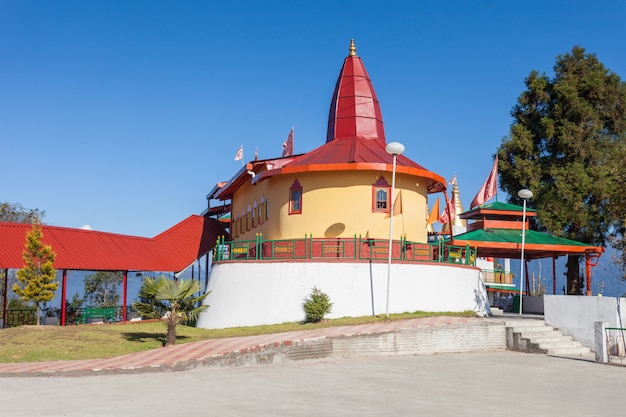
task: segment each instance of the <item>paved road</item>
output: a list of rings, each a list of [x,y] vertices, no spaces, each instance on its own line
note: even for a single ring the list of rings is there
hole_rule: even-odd
[[[181,372],[67,377],[1,377],[0,416],[113,416],[117,415],[162,416],[383,416],[504,416],[613,416],[625,414],[626,368],[598,364],[586,361],[504,351],[500,352],[382,357],[351,359],[313,360],[243,368],[204,368]]]

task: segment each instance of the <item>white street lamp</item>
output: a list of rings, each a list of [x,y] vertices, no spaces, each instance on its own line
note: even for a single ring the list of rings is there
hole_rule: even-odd
[[[519,310],[519,314],[522,314],[524,279],[524,268],[525,260],[524,256],[525,242],[526,216],[526,208],[527,200],[532,198],[533,194],[529,189],[522,189],[518,192],[518,196],[523,200],[523,211],[522,234],[521,250],[520,283]]]
[[[386,152],[393,156],[392,175],[392,181],[390,201],[391,201],[390,208],[389,242],[388,257],[387,285],[386,302],[386,317],[389,318],[389,304],[390,284],[392,249],[393,227],[394,196],[395,188],[395,181],[396,163],[397,155],[402,154],[405,150],[405,146],[398,142],[391,142],[385,148]]]

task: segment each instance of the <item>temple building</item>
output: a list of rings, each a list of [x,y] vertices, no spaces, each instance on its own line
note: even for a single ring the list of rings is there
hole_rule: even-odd
[[[353,316],[410,311],[456,311],[475,310],[480,314],[487,314],[486,294],[470,248],[444,248],[428,242],[428,195],[447,191],[445,179],[398,152],[394,155],[388,149],[381,109],[372,83],[352,40],[332,95],[325,143],[310,152],[271,159],[249,161],[227,182],[219,183],[207,196],[210,203],[207,213],[230,219],[230,235],[219,242],[207,289],[213,293],[205,301],[211,306],[198,322],[199,327],[214,328],[303,320],[302,300],[316,287],[329,294],[334,305],[331,317]]]
[[[405,215],[397,218],[394,227],[394,239],[405,238],[412,241],[426,242],[427,238],[428,194],[445,191],[445,179],[402,155],[397,156],[395,195],[391,196],[392,155],[388,153],[381,110],[372,83],[352,41],[338,78],[331,102],[326,141],[323,145],[305,154],[276,159],[250,162],[227,183],[210,195],[211,198],[230,202],[231,240],[251,240],[259,233],[267,240],[302,238],[306,233],[318,237],[352,237],[356,235],[383,238],[389,235],[389,213],[393,198],[399,204],[395,211]]]

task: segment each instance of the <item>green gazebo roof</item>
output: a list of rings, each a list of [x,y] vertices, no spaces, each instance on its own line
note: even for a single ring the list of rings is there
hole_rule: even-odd
[[[514,258],[519,257],[522,240],[522,231],[518,229],[478,229],[469,232],[454,236],[454,245],[460,245],[467,244],[478,249],[478,256],[488,256]],[[531,230],[525,230],[525,250],[527,259],[552,257],[578,253],[601,253],[604,249],[573,240],[559,237]]]

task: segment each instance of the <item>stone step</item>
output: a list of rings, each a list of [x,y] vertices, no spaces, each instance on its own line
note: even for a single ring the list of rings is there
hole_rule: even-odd
[[[505,326],[510,327],[540,327],[547,326],[544,320],[534,319],[512,319],[510,318],[505,320]]]
[[[547,334],[544,336],[539,336],[533,337],[533,342],[541,344],[541,343],[562,342],[566,342],[573,341],[573,338],[571,336],[563,335],[563,334],[559,332],[559,334]]]
[[[591,351],[588,347],[584,347],[570,336],[566,335],[561,331],[545,324],[544,320],[507,320],[505,324],[507,328],[507,345],[510,349],[527,352],[565,356],[590,355]]]
[[[560,356],[566,356],[583,355],[588,356],[593,355],[589,347],[580,346],[579,347],[559,348],[548,349],[547,354],[551,355]]]
[[[525,332],[529,333],[546,332],[550,332],[556,330],[551,326],[545,325],[539,326],[535,325],[523,326],[514,325],[516,326],[511,326],[514,330],[516,332]]]
[[[568,348],[577,348],[582,347],[580,343],[572,340],[570,341],[547,342],[538,343],[534,339],[532,343],[537,343],[539,348],[547,350],[553,349]]]
[[[549,337],[562,336],[566,336],[559,330],[554,329],[543,331],[528,331],[525,329],[522,331],[518,331],[515,329],[513,329],[514,332],[522,335],[522,337],[535,339],[536,338]]]
[[[490,309],[493,317],[494,316],[502,316],[504,315],[504,311],[501,309],[497,307],[490,307]]]

